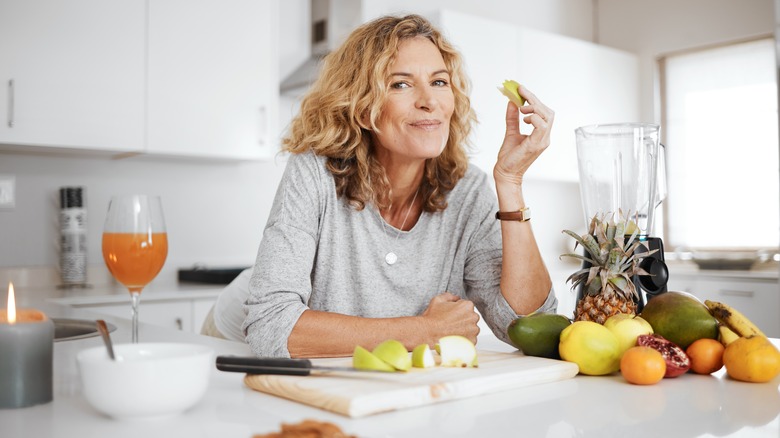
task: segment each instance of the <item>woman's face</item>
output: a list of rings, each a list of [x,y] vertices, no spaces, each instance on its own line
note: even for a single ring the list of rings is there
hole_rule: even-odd
[[[401,42],[397,56],[390,67],[389,92],[377,123],[379,131],[372,134],[380,160],[394,162],[408,160],[426,159],[436,157],[443,151],[449,136],[450,120],[454,110],[454,96],[450,82],[450,76],[439,49],[429,40],[421,36]]]

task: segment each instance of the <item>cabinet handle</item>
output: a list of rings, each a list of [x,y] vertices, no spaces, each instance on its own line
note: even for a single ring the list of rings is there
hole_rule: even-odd
[[[178,330],[182,331],[183,329],[183,321],[181,317],[175,319],[175,323],[178,329]]]
[[[13,128],[14,126],[14,80],[10,79],[8,82],[8,104],[7,123],[9,128]]]
[[[734,290],[719,290],[720,294],[726,296],[748,297],[753,297],[754,295],[754,291]]]

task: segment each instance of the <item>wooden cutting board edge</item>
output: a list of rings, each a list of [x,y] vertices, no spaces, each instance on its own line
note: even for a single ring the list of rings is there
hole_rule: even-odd
[[[338,383],[338,378],[314,376],[304,377],[261,375],[247,375],[243,381],[249,388],[354,418],[362,417],[375,414],[476,396],[572,378],[579,372],[576,364],[561,361],[551,362],[544,367],[530,371],[523,369],[497,374],[476,377],[468,379],[468,385],[461,381],[439,381],[428,384],[410,385],[383,392],[381,398],[371,393],[353,397],[341,396],[316,390],[306,385],[300,385],[295,382],[305,383],[307,379],[326,378]],[[523,379],[516,381],[511,378],[514,373],[533,379]]]

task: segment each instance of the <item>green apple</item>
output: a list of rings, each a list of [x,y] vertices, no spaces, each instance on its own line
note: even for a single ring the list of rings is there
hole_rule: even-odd
[[[477,367],[478,363],[477,358],[477,352],[474,344],[468,339],[459,335],[451,335],[440,338],[438,344],[438,350],[441,357],[441,366],[446,367]]]
[[[520,84],[513,80],[505,80],[500,88],[497,89],[518,107],[525,105],[525,100],[519,93],[519,88]]]
[[[628,314],[620,313],[610,317],[604,322],[604,326],[610,330],[618,339],[619,343],[621,356],[625,351],[636,345],[638,335],[652,334],[654,331],[651,325],[641,317],[633,314]]]
[[[399,341],[390,339],[383,342],[376,346],[372,351],[373,355],[374,355],[394,368],[401,371],[408,371],[412,365],[412,360],[405,346]]]
[[[412,354],[412,366],[418,368],[429,368],[435,366],[435,360],[431,350],[428,344],[420,344],[413,349]]]
[[[386,363],[366,349],[360,346],[356,346],[353,353],[353,367],[357,369],[368,370],[393,372],[396,370],[392,366]]]

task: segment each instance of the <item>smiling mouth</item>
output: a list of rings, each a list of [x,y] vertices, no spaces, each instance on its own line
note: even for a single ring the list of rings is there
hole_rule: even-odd
[[[420,120],[422,121],[418,121],[411,124],[412,127],[428,130],[432,130],[438,128],[441,124],[441,122],[436,120]]]

